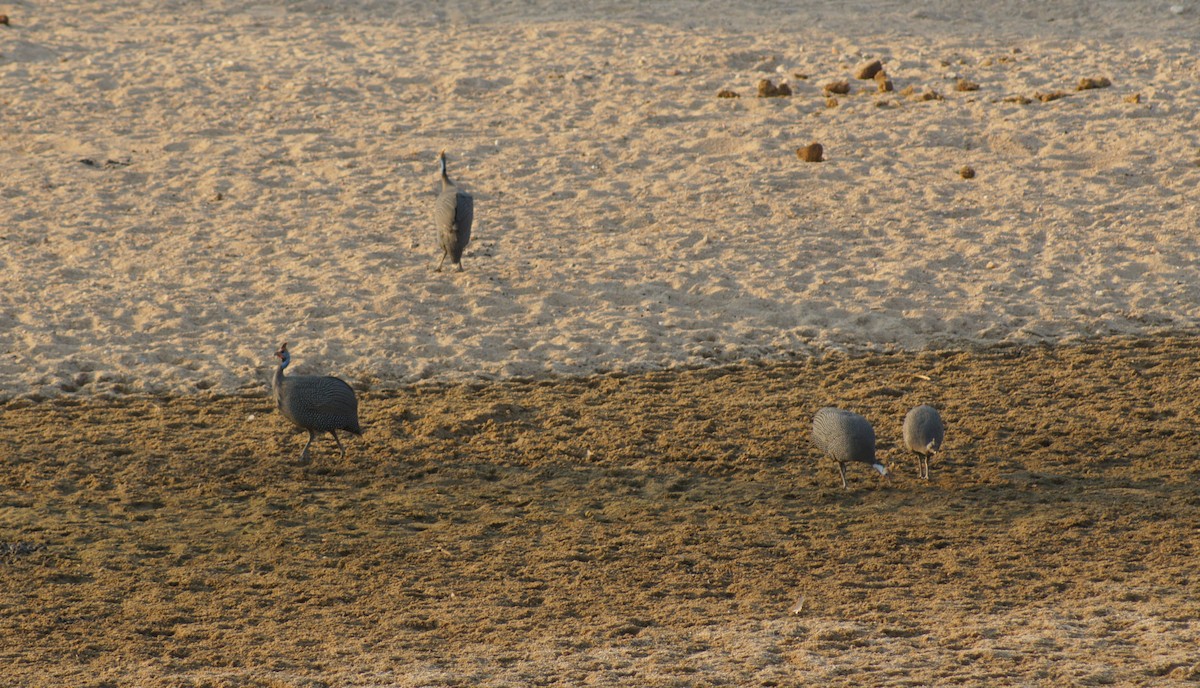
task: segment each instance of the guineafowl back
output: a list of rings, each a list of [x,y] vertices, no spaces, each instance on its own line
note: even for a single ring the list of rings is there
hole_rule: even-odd
[[[465,192],[459,190],[449,183],[436,199],[434,217],[442,248],[449,252],[454,263],[460,262],[462,254],[470,239],[473,220],[473,198]]]
[[[835,460],[842,463],[854,461],[875,464],[875,434],[872,426],[864,417],[856,413],[829,407],[818,410],[813,419],[813,441],[817,447],[828,454]]]
[[[328,376],[288,376],[283,379],[283,387],[279,394],[279,408],[282,414],[297,426],[314,431],[344,430],[358,435],[362,433],[358,418],[356,396],[352,388],[343,380]]]
[[[944,427],[938,411],[929,405],[920,405],[909,411],[904,420],[903,429],[904,440],[907,447],[914,451],[925,453],[932,441],[934,450],[939,450],[944,439]]]

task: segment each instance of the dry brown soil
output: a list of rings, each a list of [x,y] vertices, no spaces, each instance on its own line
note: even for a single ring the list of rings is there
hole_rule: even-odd
[[[33,686],[876,685],[1195,684],[1200,678],[1200,463],[1200,350],[1194,337],[1102,340],[1070,347],[875,355],[656,373],[380,391],[361,395],[365,439],[350,439],[345,461],[323,439],[309,466],[295,463],[303,442],[262,397],[79,399],[8,403],[0,412],[0,647],[5,685]],[[874,422],[896,478],[886,484],[866,466],[850,467],[851,489],[841,490],[835,466],[810,447],[808,418],[828,403],[858,410]],[[915,479],[916,460],[896,449],[903,413],[921,401],[941,407],[948,426],[947,452],[927,484]]]

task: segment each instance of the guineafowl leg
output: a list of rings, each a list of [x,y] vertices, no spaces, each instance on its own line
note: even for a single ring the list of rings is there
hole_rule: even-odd
[[[335,429],[330,431],[334,438],[341,453],[339,458],[344,459],[346,454],[345,450]]]
[[[839,471],[842,483],[844,489],[848,489],[848,484],[846,479],[845,470],[845,465],[839,461],[838,465]]]
[[[457,263],[457,271],[460,272],[464,271],[461,261]]]
[[[448,254],[448,251],[444,249],[442,257],[434,271],[437,272],[441,272],[443,267],[444,261]]]
[[[309,458],[308,454],[310,446],[315,438],[316,433],[309,429],[309,437],[302,451],[300,458],[301,462],[307,462]]]
[[[930,455],[927,454],[922,456],[923,468],[923,473],[922,475],[923,479],[928,480],[929,478],[929,465]]]

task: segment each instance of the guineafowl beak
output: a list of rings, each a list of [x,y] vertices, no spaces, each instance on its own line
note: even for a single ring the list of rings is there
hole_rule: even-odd
[[[274,354],[277,358],[283,359],[287,353],[287,344],[283,343],[278,350]]]
[[[880,475],[886,479],[890,480],[891,477],[887,470],[885,466],[879,463],[874,463],[871,467],[878,471]]]

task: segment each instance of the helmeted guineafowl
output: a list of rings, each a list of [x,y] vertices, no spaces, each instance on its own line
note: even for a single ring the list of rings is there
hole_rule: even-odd
[[[813,418],[813,441],[816,446],[837,462],[842,482],[843,488],[848,488],[845,472],[845,465],[850,462],[858,462],[868,464],[886,478],[888,474],[886,467],[876,459],[875,433],[869,421],[860,414],[836,408],[826,407],[819,410]]]
[[[345,450],[336,431],[341,430],[361,436],[362,432],[358,419],[356,394],[344,380],[329,376],[312,376],[284,375],[284,369],[290,364],[291,356],[287,349],[287,343],[283,343],[275,354],[281,361],[275,370],[272,387],[279,411],[295,425],[310,432],[300,458],[302,462],[307,461],[309,448],[318,433],[331,432],[344,460]]]
[[[470,240],[473,220],[473,196],[461,190],[448,178],[445,151],[439,153],[439,160],[442,189],[436,201],[434,209],[434,218],[440,246],[444,251],[435,271],[441,272],[445,258],[449,256],[453,264],[458,266],[458,272],[463,270],[461,259],[464,251]]]
[[[903,425],[903,437],[906,446],[918,455],[919,471],[922,478],[929,480],[929,461],[933,454],[940,450],[944,437],[944,427],[941,417],[936,409],[928,405],[921,405],[912,409],[907,413]]]

